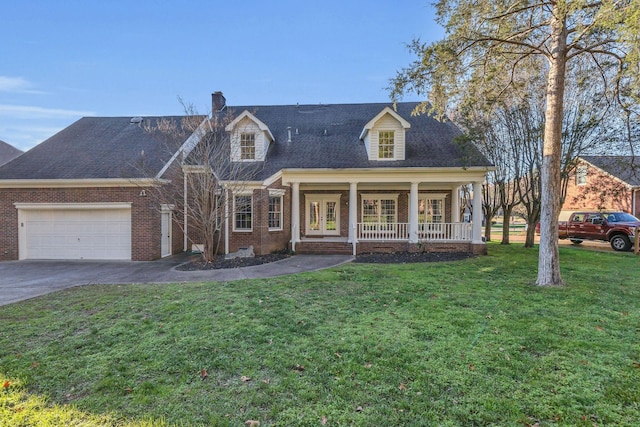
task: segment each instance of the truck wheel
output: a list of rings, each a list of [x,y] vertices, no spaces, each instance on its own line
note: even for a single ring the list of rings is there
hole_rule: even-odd
[[[571,241],[572,243],[577,245],[583,243],[583,240],[575,239],[571,239]]]
[[[611,237],[610,243],[612,248],[617,251],[629,251],[631,248],[631,243],[629,239],[626,235],[621,234],[617,234]]]

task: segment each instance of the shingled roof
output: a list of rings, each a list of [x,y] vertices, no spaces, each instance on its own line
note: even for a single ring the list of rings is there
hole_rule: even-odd
[[[232,114],[236,116],[246,110],[268,126],[275,139],[271,144],[261,172],[256,178],[263,179],[283,169],[316,168],[344,169],[373,168],[432,168],[487,167],[492,165],[474,147],[462,147],[453,140],[462,133],[451,121],[439,121],[428,115],[411,116],[418,103],[397,103],[396,112],[412,125],[406,132],[406,143],[405,160],[393,161],[372,161],[368,159],[364,142],[359,139],[365,125],[386,107],[393,107],[386,103],[368,103],[364,104],[293,105],[281,106],[228,106],[224,112],[216,114]],[[291,142],[288,142],[288,127],[292,128]]]
[[[183,117],[144,117],[140,123],[130,117],[84,117],[7,164],[0,168],[0,179],[90,179],[121,178],[130,179],[154,177],[171,158],[176,149],[184,142],[183,135],[169,136],[147,131],[142,124],[147,122],[152,127],[161,119],[174,122],[179,130]]]
[[[640,159],[633,156],[581,156],[581,158],[596,167],[621,180],[631,186],[636,187],[640,186]]]
[[[5,142],[0,139],[0,166],[8,162],[17,157],[24,152],[20,150]]]

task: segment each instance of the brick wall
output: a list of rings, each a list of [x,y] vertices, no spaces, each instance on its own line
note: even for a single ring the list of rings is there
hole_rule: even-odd
[[[131,254],[132,260],[139,261],[158,259],[161,255],[160,238],[160,219],[159,206],[154,198],[149,196],[150,190],[146,190],[147,197],[140,196],[141,188],[137,187],[110,187],[108,188],[60,188],[38,189],[0,189],[0,255],[0,260],[17,260],[19,256],[18,247],[18,229],[17,210],[13,203],[109,203],[113,202],[132,203],[131,211],[132,243]],[[180,232],[176,233],[174,227],[173,246],[174,250],[181,247],[182,236]]]
[[[630,189],[619,181],[604,173],[599,169],[592,166],[586,163],[581,163],[580,166],[587,166],[587,180],[586,184],[576,185],[576,173],[575,171],[569,179],[565,201],[561,209],[566,211],[583,210],[618,210],[631,213],[632,209],[632,193]]]
[[[253,190],[252,194],[253,200],[252,223],[252,231],[233,231],[234,222],[233,207],[233,201],[231,197],[229,211],[230,215],[228,227],[229,237],[229,252],[235,252],[241,248],[246,248],[252,245],[257,255],[262,255],[284,250],[288,249],[288,244],[291,238],[291,192],[290,188],[282,186],[281,180],[279,180],[265,189]],[[282,230],[269,230],[269,189],[274,190],[284,190],[282,209]],[[221,243],[220,253],[224,253],[224,236],[222,236]]]

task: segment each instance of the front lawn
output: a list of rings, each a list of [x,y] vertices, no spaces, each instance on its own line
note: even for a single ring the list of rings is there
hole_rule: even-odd
[[[349,264],[321,272],[252,281],[165,285],[87,286],[0,308],[0,425],[242,425],[254,419],[262,426],[337,425],[380,426],[461,426],[636,425],[640,417],[640,258],[631,254],[591,252],[568,247],[560,249],[565,288],[535,288],[537,252],[514,245],[506,247],[490,243],[488,256],[453,262],[394,265]]]

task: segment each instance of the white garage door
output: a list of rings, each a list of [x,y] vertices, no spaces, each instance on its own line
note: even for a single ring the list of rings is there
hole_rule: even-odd
[[[55,208],[27,209],[19,211],[20,243],[20,259],[81,259],[104,260],[131,260],[131,207],[124,207],[97,208],[91,205],[83,206],[76,205],[71,210],[61,206]]]

